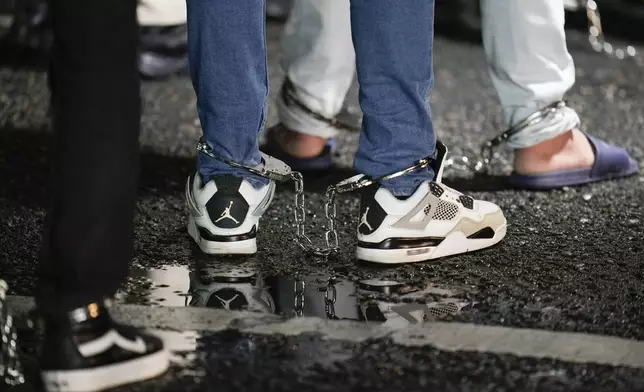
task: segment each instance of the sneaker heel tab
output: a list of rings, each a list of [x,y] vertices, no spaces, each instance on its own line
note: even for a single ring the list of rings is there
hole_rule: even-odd
[[[438,141],[436,143],[435,157],[430,164],[430,166],[434,172],[434,176],[433,181],[438,183],[442,183],[442,178],[444,167],[444,162],[446,157],[448,153],[448,149],[442,142]]]

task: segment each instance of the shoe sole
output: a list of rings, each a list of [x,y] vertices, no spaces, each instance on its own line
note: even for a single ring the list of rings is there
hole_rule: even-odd
[[[492,238],[480,239],[467,238],[463,232],[455,232],[450,234],[437,246],[413,248],[414,249],[377,249],[357,247],[356,255],[359,260],[383,264],[399,264],[421,262],[459,254],[471,252],[490,247],[498,243],[505,237],[507,229],[507,222],[495,229],[495,234]]]
[[[210,241],[202,238],[194,219],[190,214],[188,224],[188,232],[191,237],[196,243],[202,252],[211,255],[219,255],[226,254],[230,255],[249,254],[255,254],[257,251],[256,239],[254,238],[245,240],[224,242]]]
[[[62,371],[45,371],[40,374],[44,385],[45,391],[50,392],[95,392],[152,379],[161,375],[166,372],[169,366],[169,354],[165,349],[161,351],[142,357],[120,363],[89,369]]]

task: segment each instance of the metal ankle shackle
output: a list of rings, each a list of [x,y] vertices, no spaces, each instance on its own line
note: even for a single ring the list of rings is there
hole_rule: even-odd
[[[461,171],[471,171],[477,174],[489,174],[490,165],[495,158],[499,160],[499,154],[495,152],[496,148],[513,137],[516,136],[529,127],[537,124],[549,118],[554,114],[567,107],[566,101],[557,101],[549,105],[534,112],[503,132],[483,143],[480,148],[480,158],[478,159],[469,157],[465,155],[454,155],[446,160],[445,166]]]

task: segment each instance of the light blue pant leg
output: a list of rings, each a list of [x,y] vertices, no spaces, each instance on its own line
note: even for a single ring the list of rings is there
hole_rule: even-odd
[[[187,0],[190,72],[197,97],[197,107],[205,140],[215,154],[239,163],[254,165],[260,163],[258,136],[265,123],[268,89],[265,34],[265,9],[263,0]],[[207,181],[212,175],[230,174],[244,177],[257,187],[267,184],[268,180],[250,173],[243,169],[235,168],[201,153],[198,159],[199,172]]]
[[[353,41],[356,53],[358,78],[360,86],[360,104],[364,115],[359,148],[355,158],[355,167],[357,171],[372,177],[377,177],[407,168],[417,160],[434,153],[436,141],[428,100],[428,95],[433,83],[432,60],[434,0],[351,0],[351,14]],[[388,181],[383,185],[397,195],[411,195],[422,181],[430,180],[433,176],[431,169],[426,169]]]

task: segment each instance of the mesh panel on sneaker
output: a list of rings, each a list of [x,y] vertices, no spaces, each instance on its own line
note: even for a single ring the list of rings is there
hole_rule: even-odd
[[[459,195],[459,200],[464,207],[468,209],[472,210],[474,205],[474,199],[471,197],[463,195],[461,195],[460,197]]]
[[[431,210],[431,204],[427,204],[427,205],[424,209],[423,211],[425,215],[428,215]]]
[[[436,210],[431,219],[440,220],[452,220],[457,216],[458,212],[458,206],[452,203],[441,200],[438,203]]]
[[[430,182],[430,191],[435,197],[440,198],[444,192],[443,188],[441,186],[434,182]]]

